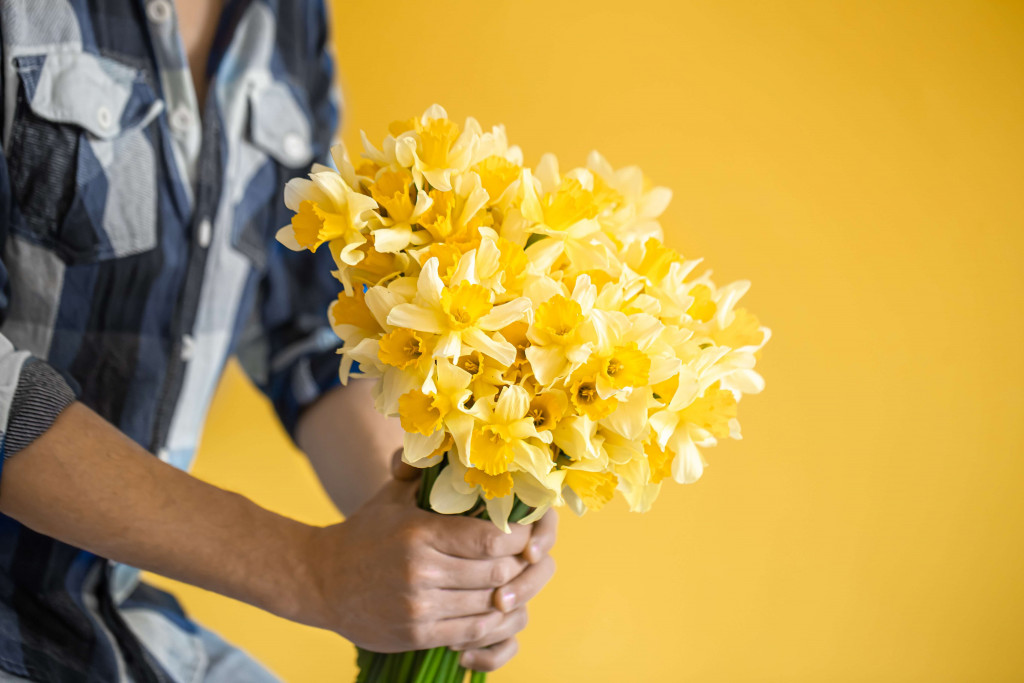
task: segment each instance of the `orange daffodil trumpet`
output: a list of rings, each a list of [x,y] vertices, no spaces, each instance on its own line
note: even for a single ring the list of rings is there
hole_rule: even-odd
[[[355,373],[374,378],[376,409],[399,418],[406,433],[404,459],[424,469],[429,505],[439,513],[484,515],[505,530],[510,521],[533,521],[552,506],[567,505],[578,513],[602,507],[619,491],[632,511],[649,510],[664,481],[696,482],[706,465],[703,452],[723,438],[741,438],[737,407],[743,395],[759,393],[765,385],[755,366],[770,333],[739,301],[750,286],[745,281],[719,286],[698,265],[665,245],[659,219],[671,199],[670,190],[652,185],[637,167],[614,168],[595,151],[583,167],[562,171],[551,154],[529,169],[501,126],[486,131],[472,118],[460,124],[435,104],[419,117],[393,123],[379,146],[364,135],[362,157],[354,162],[341,144],[332,151],[335,168],[316,165],[308,177],[289,181],[284,198],[295,216],[278,234],[279,242],[296,251],[328,245],[342,290],[327,315],[341,341],[341,381]]]

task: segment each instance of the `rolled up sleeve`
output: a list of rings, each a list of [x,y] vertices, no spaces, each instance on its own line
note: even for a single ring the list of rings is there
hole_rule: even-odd
[[[61,412],[76,399],[76,393],[67,379],[59,372],[44,361],[33,356],[29,351],[17,349],[6,336],[0,333],[0,473],[7,458],[25,448],[48,430]],[[11,193],[6,156],[0,146],[0,253],[5,249],[9,233],[16,211]],[[9,281],[7,264],[0,258],[0,330],[8,312],[12,294]]]

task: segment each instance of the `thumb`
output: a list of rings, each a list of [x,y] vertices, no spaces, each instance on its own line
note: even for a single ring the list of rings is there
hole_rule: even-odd
[[[392,454],[391,472],[394,479],[407,482],[418,481],[421,475],[421,470],[410,465],[402,460],[403,449],[399,448]]]

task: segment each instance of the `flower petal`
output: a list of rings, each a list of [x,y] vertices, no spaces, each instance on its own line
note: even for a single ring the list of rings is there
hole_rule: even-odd
[[[482,353],[492,358],[503,366],[507,367],[515,360],[517,353],[516,348],[511,344],[503,339],[500,334],[496,334],[497,339],[491,338],[479,329],[471,328],[463,331],[463,341]]]
[[[386,320],[388,324],[397,327],[404,327],[415,330],[435,334],[443,333],[444,328],[439,314],[435,311],[424,308],[415,304],[401,304],[392,308]]]
[[[525,319],[525,313],[531,309],[531,301],[523,296],[492,308],[490,312],[478,319],[477,326],[481,329],[490,331],[502,329],[514,322]]]
[[[443,514],[460,514],[472,508],[476,503],[479,497],[478,492],[463,493],[455,489],[455,478],[460,475],[454,467],[448,465],[438,474],[430,493],[430,504],[432,509]]]

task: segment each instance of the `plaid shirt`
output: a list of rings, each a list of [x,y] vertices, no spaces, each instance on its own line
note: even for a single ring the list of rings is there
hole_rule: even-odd
[[[274,244],[275,230],[290,220],[281,198],[284,182],[326,155],[338,119],[323,0],[226,0],[207,69],[210,85],[204,111],[200,114],[171,0],[2,0],[0,223],[0,463],[44,432],[70,401],[81,400],[158,458],[184,469],[190,465],[214,389],[227,359],[233,353],[272,400],[286,429],[293,429],[300,410],[336,381],[335,338],[325,323],[325,309],[337,288],[328,271]],[[43,536],[0,514],[0,669],[37,681],[168,681],[172,678],[136,639],[121,613],[129,609],[158,610],[186,632],[194,628],[171,597],[137,582],[137,571]]]

